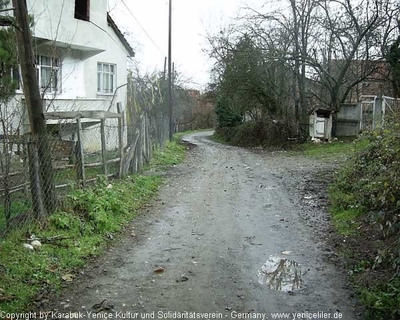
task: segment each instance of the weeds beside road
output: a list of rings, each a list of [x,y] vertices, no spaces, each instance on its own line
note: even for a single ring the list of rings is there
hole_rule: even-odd
[[[332,221],[335,233],[323,227],[319,237],[327,237],[339,255],[336,260],[344,262],[351,280],[366,311],[366,320],[394,320],[400,318],[400,283],[399,272],[400,256],[399,215],[400,198],[397,175],[399,171],[398,164],[400,149],[396,130],[387,130],[365,135],[354,141],[339,141],[318,144],[308,143],[302,145],[287,153],[296,157],[300,153],[319,161],[327,161],[332,164],[317,170],[308,170],[306,182],[302,187],[305,199],[311,192],[317,194],[317,201],[302,199],[306,208],[312,205],[325,206],[331,215],[326,218]],[[321,229],[319,222],[317,227]]]
[[[80,268],[93,258],[103,253],[112,240],[118,238],[119,233],[127,228],[132,220],[156,193],[163,180],[157,173],[165,169],[182,161],[185,153],[185,146],[170,142],[164,150],[157,150],[148,169],[157,172],[150,175],[133,175],[122,181],[118,180],[109,182],[104,178],[100,177],[98,182],[95,186],[84,189],[75,189],[69,194],[62,208],[55,214],[49,217],[43,225],[31,225],[15,231],[5,239],[0,242],[0,310],[7,312],[20,312],[38,307],[47,300],[49,294],[62,288],[65,283],[71,282]],[[30,244],[36,237],[42,244],[39,249],[31,250],[23,247],[23,243]]]
[[[358,293],[359,297],[366,309],[366,318],[371,319],[400,319],[400,234],[400,192],[398,172],[400,163],[399,126],[395,124],[391,129],[364,135],[354,141],[349,139],[318,143],[306,143],[298,145],[288,145],[283,154],[296,158],[305,156],[313,159],[305,169],[293,170],[294,166],[288,166],[289,175],[301,175],[304,179],[295,179],[291,185],[289,176],[286,183],[304,195],[300,201],[308,211],[304,216],[308,225],[313,226],[314,232],[318,233],[318,238],[328,238],[339,254],[335,259],[339,263],[344,263],[348,270],[350,278]],[[228,140],[242,145],[258,143],[254,133],[240,134],[238,130],[234,140],[228,135]],[[223,142],[223,136],[227,136],[225,132],[219,132],[213,139]],[[322,216],[313,207],[325,207],[327,214]]]

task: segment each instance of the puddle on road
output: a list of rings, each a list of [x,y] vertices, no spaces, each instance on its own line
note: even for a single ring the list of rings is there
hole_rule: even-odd
[[[301,265],[295,261],[287,259],[274,256],[270,256],[266,262],[261,268],[258,272],[258,280],[261,285],[265,285],[271,289],[274,290],[287,292],[292,291],[299,290],[303,285],[302,275],[301,270]]]

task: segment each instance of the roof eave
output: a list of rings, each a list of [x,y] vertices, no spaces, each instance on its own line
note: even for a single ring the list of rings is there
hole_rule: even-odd
[[[135,52],[134,51],[114,21],[111,17],[109,13],[107,13],[107,21],[110,25],[125,48],[128,51],[129,57],[133,57],[135,56]]]

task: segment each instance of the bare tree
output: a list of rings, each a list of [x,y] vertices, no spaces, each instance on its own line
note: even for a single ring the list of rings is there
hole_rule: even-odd
[[[296,80],[294,84],[293,92],[296,114],[298,117],[300,109],[304,121],[311,101],[307,97],[312,97],[321,103],[335,110],[343,103],[355,87],[376,71],[379,62],[385,58],[384,50],[388,51],[388,45],[397,35],[397,21],[399,14],[399,1],[387,0],[380,1],[362,0],[357,1],[343,0],[328,1],[324,0],[288,0],[290,12],[283,10],[268,11],[263,13],[252,8],[247,8],[246,24],[252,28],[254,37],[260,38],[264,44],[270,43],[271,34],[279,34],[288,45],[288,52],[283,58],[282,63],[293,62],[293,72]],[[318,84],[319,92],[312,83]],[[274,39],[273,43],[280,43]]]

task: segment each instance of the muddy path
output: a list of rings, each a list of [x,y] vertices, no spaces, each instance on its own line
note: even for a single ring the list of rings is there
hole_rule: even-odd
[[[208,140],[209,132],[185,136],[186,140],[198,145],[189,152],[187,160],[167,173],[167,181],[160,191],[158,199],[133,222],[134,233],[129,230],[124,238],[91,266],[87,267],[51,308],[63,313],[81,311],[81,316],[93,319],[92,306],[106,299],[105,307],[113,306],[113,317],[138,318],[151,317],[158,318],[191,316],[180,312],[198,312],[194,318],[236,318],[241,317],[274,319],[274,313],[291,312],[290,319],[361,319],[350,289],[346,286],[345,273],[328,258],[334,253],[324,239],[329,230],[329,218],[325,213],[323,192],[311,181],[314,173],[332,171],[333,163],[322,163],[299,156],[289,157],[282,153],[258,152],[219,144]],[[292,313],[301,313],[295,318]]]

